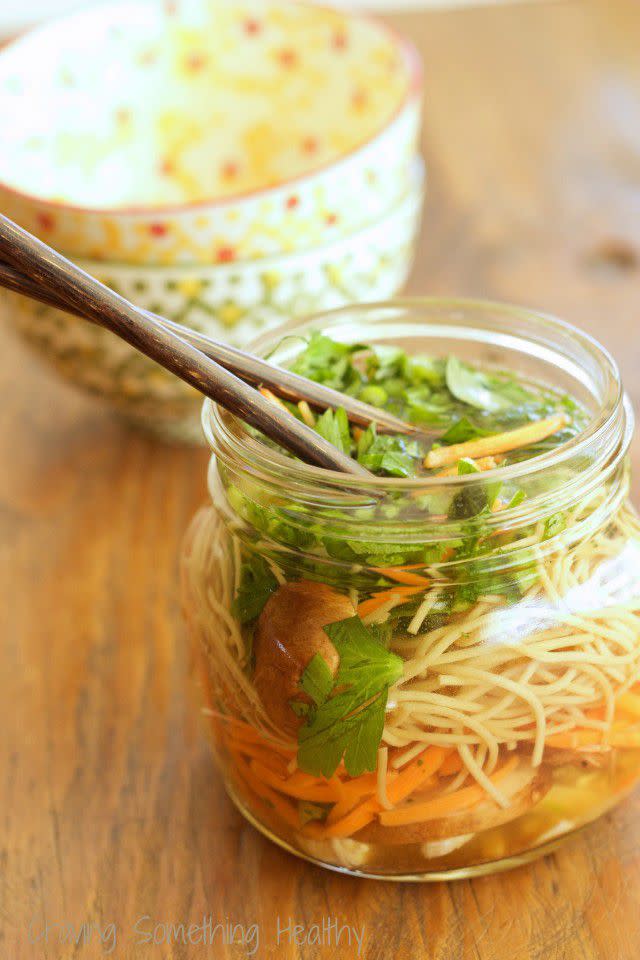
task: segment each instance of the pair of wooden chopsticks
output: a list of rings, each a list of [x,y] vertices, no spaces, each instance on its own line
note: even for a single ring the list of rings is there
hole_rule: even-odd
[[[140,309],[83,271],[56,251],[5,217],[0,215],[0,285],[94,322],[110,330],[140,351],[308,463],[358,476],[372,476],[369,472],[287,411],[264,397],[255,387],[266,386],[278,397],[295,402],[305,400],[316,409],[342,406],[352,422],[362,426],[375,422],[381,432],[416,435],[421,433],[417,428],[383,411],[264,361],[250,354],[220,343],[156,315]]]

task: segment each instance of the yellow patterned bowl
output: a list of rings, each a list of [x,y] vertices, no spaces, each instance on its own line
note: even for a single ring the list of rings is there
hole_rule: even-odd
[[[7,47],[0,55],[0,210],[70,255],[140,264],[222,263],[267,257],[323,244],[381,216],[405,191],[419,127],[420,63],[412,47],[381,24],[365,17],[293,0],[133,0],[96,6],[43,26]]]
[[[258,333],[295,318],[357,301],[389,299],[402,288],[411,265],[422,205],[424,173],[421,161],[415,161],[410,191],[380,219],[334,242],[301,253],[242,263],[207,266],[143,267],[96,261],[78,261],[80,266],[135,303],[213,337],[243,347]],[[169,439],[201,441],[199,418],[202,397],[112,334],[85,321],[0,289],[0,306],[22,337],[67,379],[87,391],[102,396],[130,420]]]

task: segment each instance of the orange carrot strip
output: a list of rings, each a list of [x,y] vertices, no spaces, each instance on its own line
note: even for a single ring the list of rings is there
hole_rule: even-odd
[[[394,810],[380,812],[379,817],[381,823],[385,826],[400,826],[439,818],[466,808],[484,800],[487,795],[484,789],[478,783],[449,794],[445,794],[428,801],[410,804]],[[518,758],[514,756],[508,759],[499,770],[490,777],[492,783],[499,783],[513,768],[518,762]]]
[[[230,752],[234,754],[240,754],[245,757],[250,757],[259,760],[276,774],[285,776],[287,772],[287,761],[280,754],[267,752],[268,750],[248,742],[237,741],[230,737],[226,743]]]
[[[326,781],[318,781],[312,785],[301,785],[291,784],[291,779],[283,779],[258,760],[252,759],[251,768],[255,776],[274,789],[298,799],[316,802],[333,802],[338,798],[335,789],[328,785]]]
[[[358,606],[358,614],[361,618],[369,615],[380,607],[385,603],[393,598],[403,599],[406,596],[410,596],[423,590],[424,586],[398,586],[377,593],[370,598],[362,602]]]
[[[387,786],[387,795],[390,802],[396,804],[405,799],[428,780],[437,772],[450,752],[442,747],[434,746],[429,746],[420,755],[399,772],[398,776]]]
[[[632,725],[615,723],[609,731],[601,731],[590,729],[580,728],[564,733],[554,734],[546,738],[546,745],[553,747],[572,750],[589,747],[614,747],[631,748],[640,747],[640,726],[633,729]]]
[[[378,802],[374,799],[368,799],[354,809],[341,819],[331,824],[327,825],[323,833],[324,837],[347,837],[352,835],[372,821],[375,815],[380,809]]]
[[[236,772],[241,780],[259,797],[267,801],[289,826],[297,830],[300,829],[300,819],[297,808],[289,801],[279,795],[266,784],[262,783],[252,772],[248,766],[237,767]]]
[[[607,736],[607,743],[613,747],[626,748],[631,749],[640,747],[640,729],[631,730],[627,729],[621,729],[615,726]]]
[[[307,401],[301,399],[297,405],[303,420],[307,425],[313,428],[315,427],[316,419]]]
[[[236,739],[250,742],[262,745],[267,749],[281,753],[290,757],[295,753],[295,747],[287,747],[267,738],[251,725],[234,717],[211,711],[213,720],[219,728]]]
[[[271,402],[280,407],[288,412],[290,412],[282,400],[278,397],[270,390],[264,387],[260,387],[259,392],[267,399]]]
[[[446,466],[466,457],[473,459],[485,456],[492,456],[536,443],[561,430],[569,422],[565,413],[560,413],[509,431],[494,435],[447,446],[437,447],[428,453],[424,460],[425,467],[429,469]]]
[[[616,697],[616,708],[620,708],[627,713],[640,718],[640,695],[628,691]]]
[[[427,747],[424,752],[400,772],[389,770],[387,782],[387,794],[390,802],[397,803],[404,799],[411,793],[428,782],[450,752],[440,747]],[[331,810],[326,820],[328,827],[346,819],[347,815],[356,809],[360,809],[359,801],[368,795],[370,800],[375,800],[375,793],[377,786],[377,776],[373,774],[365,774],[344,785],[344,797]]]
[[[443,762],[438,771],[438,775],[442,777],[447,777],[457,774],[462,769],[463,765],[462,760],[457,750],[453,750],[450,754]]]
[[[376,572],[378,572],[387,578],[395,580],[400,583],[412,586],[419,586],[426,589],[429,585],[430,581],[424,577],[402,568],[396,568],[392,567],[384,568],[376,568]]]
[[[297,770],[286,778],[290,787],[303,789],[308,787],[325,786],[332,791],[334,799],[339,800],[343,797],[343,785],[339,778],[335,775],[328,779],[317,777],[300,770]]]
[[[333,824],[345,816],[365,798],[371,799],[375,798],[377,787],[377,774],[368,773],[342,783],[342,795],[339,801],[334,805],[327,818],[327,824]],[[392,777],[391,770],[387,776]]]

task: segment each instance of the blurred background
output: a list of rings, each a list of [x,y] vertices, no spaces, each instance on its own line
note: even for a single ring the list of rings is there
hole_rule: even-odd
[[[89,5],[86,0],[23,0],[4,0],[0,9],[0,34],[14,32],[45,18],[81,9]],[[499,3],[510,2],[510,0],[338,0],[334,5],[349,8],[392,12],[430,7],[457,7],[490,3]],[[520,0],[511,0],[512,3]]]

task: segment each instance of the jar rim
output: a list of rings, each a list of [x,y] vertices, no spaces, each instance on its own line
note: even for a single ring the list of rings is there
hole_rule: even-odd
[[[456,313],[490,311],[502,321],[533,321],[542,334],[553,334],[590,357],[604,375],[604,384],[598,408],[581,431],[554,449],[511,465],[497,467],[491,471],[492,479],[504,482],[527,478],[561,465],[571,458],[580,456],[588,449],[598,451],[589,469],[602,470],[614,457],[616,464],[623,457],[630,441],[633,427],[633,412],[624,395],[617,364],[607,349],[595,338],[566,321],[544,312],[490,300],[455,297],[413,297],[344,306],[283,325],[259,337],[251,346],[259,356],[268,355],[285,339],[320,329],[353,315],[364,321],[386,311],[409,312],[423,310],[450,312],[446,322],[452,330],[469,327],[460,323]],[[255,479],[263,481],[283,491],[289,485],[310,488],[314,499],[342,492],[413,493],[417,491],[432,492],[435,488],[454,491],[479,482],[478,474],[401,478],[379,477],[355,477],[295,460],[253,438],[239,418],[207,399],[202,409],[202,425],[209,446],[217,456],[240,467]],[[541,337],[539,343],[560,357],[560,351]],[[533,338],[519,337],[520,341],[535,342]],[[501,522],[506,520],[505,512],[500,512]],[[430,321],[423,321],[426,330]]]

